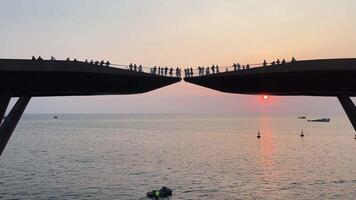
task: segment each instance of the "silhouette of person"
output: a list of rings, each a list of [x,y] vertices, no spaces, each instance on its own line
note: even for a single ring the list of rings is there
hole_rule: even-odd
[[[100,62],[100,66],[103,66],[105,63],[103,60]]]
[[[210,73],[210,68],[208,66],[206,69],[206,75],[209,75]]]
[[[178,74],[180,74],[179,70],[180,70],[177,66],[176,71],[176,76],[179,77],[180,75]]]
[[[250,67],[250,65],[248,63],[246,66],[246,69],[249,69]]]
[[[276,64],[274,60],[271,64],[273,66]]]
[[[132,72],[133,69],[133,65],[134,64],[130,63],[129,68]]]
[[[212,65],[211,69],[213,74],[215,74],[215,65]]]
[[[265,68],[267,65],[267,64],[266,60],[264,60],[263,65]]]
[[[237,69],[240,70],[241,70],[241,66],[238,62],[237,64]]]
[[[166,65],[165,70],[164,72],[165,74],[166,77],[168,72],[168,67]]]
[[[71,58],[67,57],[66,61],[70,61],[70,59]]]
[[[134,64],[134,71],[137,71],[137,66],[138,65]]]
[[[97,61],[96,60],[95,65],[99,65],[99,61]]]
[[[286,62],[284,58],[282,61],[282,65],[286,64]]]
[[[50,60],[52,61],[55,61],[56,60],[52,55]]]
[[[220,66],[216,65],[216,73],[219,73],[219,67]]]
[[[33,55],[32,57],[32,61],[36,61],[36,59]]]
[[[143,69],[142,64],[141,66],[140,64],[138,69],[140,73],[141,71],[142,73]]]
[[[173,76],[173,70],[172,66],[169,70],[169,75],[172,76]]]
[[[193,76],[193,68],[190,68],[190,75]]]
[[[293,56],[291,62],[294,63],[296,62],[296,60]]]
[[[165,68],[161,67],[161,75],[164,75],[164,69]]]
[[[88,64],[88,60],[86,59],[84,63],[87,64]]]
[[[90,64],[94,64],[93,59],[92,61],[91,59]]]
[[[281,60],[277,59],[276,64],[279,65],[280,65],[280,61]]]
[[[108,67],[112,64],[108,61],[106,63],[107,68]]]
[[[237,70],[237,66],[234,62],[233,67],[235,72]]]

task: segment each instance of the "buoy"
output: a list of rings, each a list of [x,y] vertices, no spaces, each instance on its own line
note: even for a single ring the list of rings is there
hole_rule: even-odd
[[[260,131],[258,131],[257,138],[260,139],[261,137]]]
[[[303,128],[300,135],[300,137],[304,137],[304,135]]]

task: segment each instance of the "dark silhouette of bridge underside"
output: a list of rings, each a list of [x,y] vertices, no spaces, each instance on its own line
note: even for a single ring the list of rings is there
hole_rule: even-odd
[[[57,96],[112,95],[124,95],[144,93],[178,82],[182,79],[175,77],[168,77],[116,68],[96,65],[81,62],[67,61],[38,61],[26,60],[0,59],[0,157],[26,107],[32,97]],[[12,97],[19,97],[15,105],[4,120],[4,116],[9,103]]]
[[[13,97],[30,96],[36,97],[41,96],[71,96],[94,95],[120,95],[144,93],[178,82],[182,79],[174,77],[168,77],[116,68],[87,64],[82,62],[58,61],[42,61],[20,60],[0,60],[0,94],[9,94]]]
[[[187,82],[223,92],[242,94],[250,94],[254,95],[258,94],[288,96],[334,96],[338,97],[356,131],[356,109],[350,98],[356,96],[356,59],[326,59],[324,60],[317,60],[301,61],[280,65],[261,67],[235,71],[209,75],[205,76],[189,77],[183,79]]]

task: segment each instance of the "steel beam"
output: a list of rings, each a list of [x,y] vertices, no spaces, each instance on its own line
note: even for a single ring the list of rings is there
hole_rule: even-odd
[[[338,98],[349,119],[351,122],[356,132],[356,108],[353,102],[349,96],[338,96]]]
[[[0,127],[0,157],[6,146],[21,117],[31,98],[32,97],[20,97],[6,118],[3,122]]]
[[[6,111],[9,103],[11,99],[11,96],[5,95],[0,95],[0,126],[4,118],[5,114]]]

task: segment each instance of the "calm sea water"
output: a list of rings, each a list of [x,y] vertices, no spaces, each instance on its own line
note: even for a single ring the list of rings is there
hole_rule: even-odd
[[[174,191],[173,200],[189,199],[343,199],[356,199],[356,142],[353,138],[354,132],[346,117],[333,118],[331,123],[308,123],[295,117],[272,118],[267,116],[246,118],[230,115],[60,115],[56,121],[51,115],[27,115],[21,121],[0,160],[0,199],[130,199],[135,200],[144,197],[146,192],[164,185],[171,187]],[[299,138],[300,130],[304,128],[305,138]],[[259,129],[263,137],[257,141],[256,134]]]

